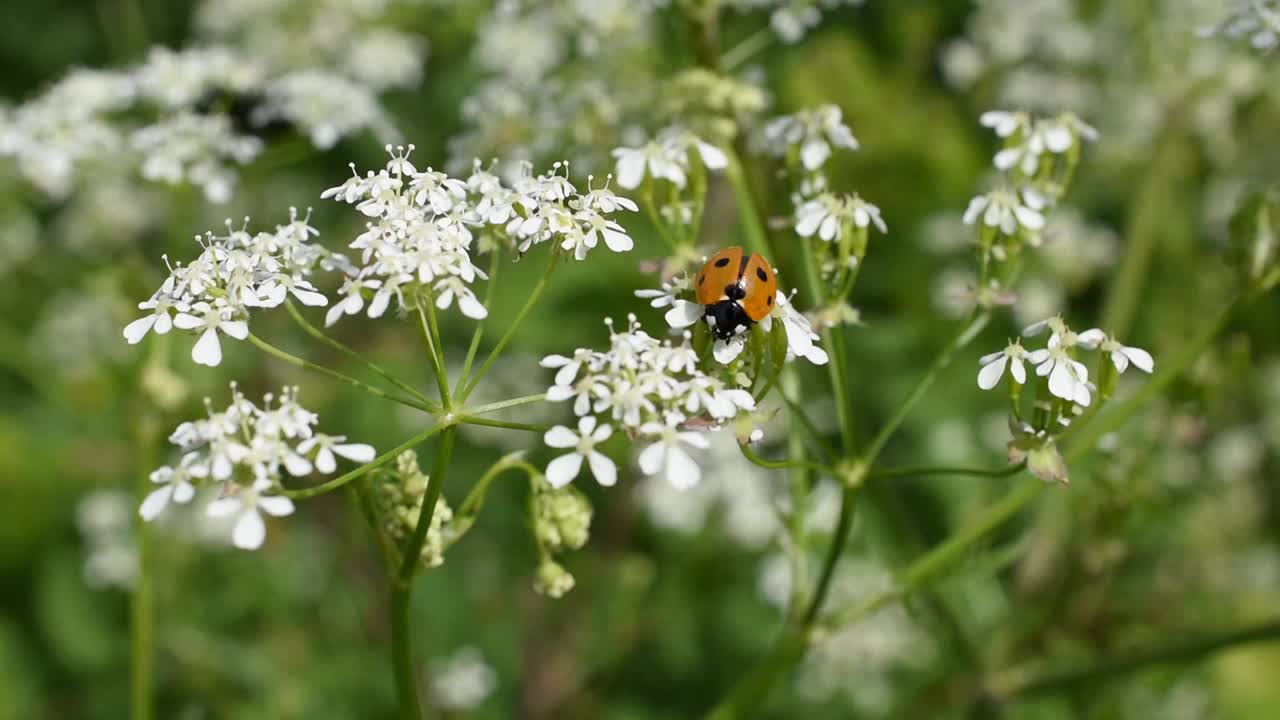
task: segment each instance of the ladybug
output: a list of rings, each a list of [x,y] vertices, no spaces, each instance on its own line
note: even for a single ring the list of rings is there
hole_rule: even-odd
[[[705,308],[705,317],[712,319],[712,333],[719,339],[728,339],[736,333],[739,327],[748,328],[768,315],[774,307],[777,290],[776,276],[768,261],[758,253],[747,255],[742,248],[737,246],[724,249],[709,258],[695,278],[696,300]]]

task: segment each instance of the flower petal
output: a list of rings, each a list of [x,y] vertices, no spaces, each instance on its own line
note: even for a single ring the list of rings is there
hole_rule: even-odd
[[[591,451],[588,455],[588,462],[592,473],[598,482],[604,486],[612,486],[616,484],[617,476],[617,472],[616,467],[612,460],[598,451]]]
[[[191,356],[194,362],[211,367],[219,365],[222,358],[222,354],[217,332],[214,328],[207,328],[192,348]]]
[[[977,380],[978,386],[983,390],[990,390],[997,385],[1004,372],[1008,360],[1007,356],[1001,354],[1000,357],[982,367],[978,375]]]
[[[244,512],[233,528],[232,541],[234,546],[241,549],[250,550],[255,550],[261,547],[265,539],[265,524],[261,516],[255,511]]]
[[[563,487],[576,478],[580,471],[583,457],[576,453],[570,453],[556,458],[549,463],[544,474],[549,482],[555,488]]]
[[[286,516],[292,514],[295,508],[290,498],[282,496],[267,496],[258,498],[257,506],[263,511],[270,515],[278,517]]]
[[[567,448],[576,446],[579,440],[579,436],[567,427],[559,425],[553,427],[544,434],[544,442],[547,446],[555,448]]]

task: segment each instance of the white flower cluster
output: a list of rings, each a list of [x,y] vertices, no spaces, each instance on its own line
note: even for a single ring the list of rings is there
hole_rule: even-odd
[[[665,0],[542,0],[538,2],[494,2],[489,13],[478,20],[473,53],[476,65],[489,73],[461,103],[464,131],[450,139],[450,169],[462,173],[475,157],[501,156],[505,159],[544,163],[564,157],[565,148],[572,148],[574,166],[603,174],[609,159],[598,150],[619,146],[626,129],[651,121],[661,97],[653,50],[657,37],[654,12]],[[512,178],[520,168],[508,164],[498,174]]]
[[[797,205],[795,212],[795,230],[801,237],[811,237],[815,235],[827,242],[837,242],[842,239],[846,226],[865,229],[873,225],[882,233],[887,232],[887,227],[877,206],[864,200],[856,193],[840,195],[824,191],[812,199],[804,200]]]
[[[254,134],[281,120],[294,124],[319,147],[328,148],[341,137],[368,128],[387,138],[394,135],[372,89],[329,71],[283,72],[228,47],[214,46],[175,51],[156,46],[141,64],[116,72],[76,70],[33,99],[10,112],[0,112],[0,157],[13,157],[23,177],[51,196],[61,198],[71,193],[78,167],[138,167],[144,178],[172,184],[187,182],[200,186],[211,202],[227,202],[235,182],[235,166],[247,164],[260,154],[264,143]]]
[[[827,354],[818,344],[820,338],[807,318],[795,308],[785,293],[779,292],[771,313],[760,321],[761,329],[767,334],[771,332],[775,321],[783,323],[788,345],[787,360],[802,357],[817,365],[825,364],[829,359]],[[663,318],[671,328],[682,331],[706,316],[703,306],[686,298],[693,297],[692,286],[688,277],[683,275],[663,283],[661,289],[645,289],[636,291],[636,296],[650,301],[653,308],[669,308]],[[746,346],[748,328],[740,328],[738,332],[727,339],[716,339],[712,354],[719,363],[727,365],[738,358]]]
[[[1232,39],[1247,38],[1250,46],[1259,51],[1269,51],[1280,45],[1280,0],[1233,0],[1224,19],[1219,24],[1200,29],[1201,36],[1210,36],[1221,35]]]
[[[691,167],[690,162],[695,154],[705,169],[718,171],[728,167],[728,158],[723,151],[681,127],[670,127],[665,129],[642,147],[619,147],[611,153],[616,159],[616,172],[619,185],[626,189],[638,188],[647,176],[655,180],[667,180],[680,189],[685,188]]]
[[[1063,113],[1051,118],[1033,118],[1026,112],[996,111],[987,111],[980,116],[980,124],[991,129],[1007,143],[993,158],[993,165],[1003,172],[1015,170],[1026,178],[1034,178],[1049,161],[1045,156],[1063,156],[1073,151],[1078,152],[1082,141],[1095,141],[1098,137],[1097,130],[1081,120],[1073,113]],[[1053,167],[1049,162],[1048,169]]]
[[[338,456],[361,464],[374,460],[375,452],[370,445],[346,443],[344,436],[330,436],[313,432],[319,418],[297,403],[297,388],[285,388],[278,397],[267,393],[260,408],[249,400],[232,385],[232,403],[224,410],[215,412],[207,398],[208,417],[181,423],[168,438],[179,449],[182,455],[176,466],[163,466],[151,473],[151,482],[159,486],[142,501],[138,514],[147,521],[154,520],[170,503],[187,504],[194,498],[198,487],[217,487],[219,496],[206,507],[208,516],[233,518],[231,541],[241,549],[258,549],[265,539],[266,526],[261,513],[279,517],[293,513],[293,502],[280,494],[282,471],[293,477],[305,477],[316,471],[329,474],[336,469]]]
[[[1004,147],[993,156],[993,165],[1004,174],[1003,183],[992,191],[975,196],[970,202],[963,216],[964,223],[992,229],[1004,239],[1021,238],[1034,247],[1041,245],[1046,211],[1053,206],[1065,191],[1083,142],[1097,140],[1098,132],[1072,113],[1063,113],[1051,118],[1033,118],[1026,112],[989,111],[980,115],[980,123],[992,129],[1004,142]],[[999,259],[1004,259],[1005,247],[994,243],[989,250]]]
[[[113,587],[127,590],[134,587],[140,565],[136,540],[131,524],[133,501],[127,492],[119,490],[95,490],[82,497],[76,508],[76,520],[85,544],[83,575],[87,585],[97,588]]]
[[[1148,352],[1139,348],[1125,346],[1096,328],[1077,333],[1071,330],[1060,317],[1056,316],[1027,326],[1022,332],[1025,337],[1039,336],[1046,328],[1052,331],[1045,348],[1028,351],[1016,340],[1000,351],[983,356],[979,361],[981,368],[978,375],[978,386],[984,390],[992,389],[998,384],[1007,366],[1014,382],[1020,385],[1025,384],[1027,377],[1024,361],[1033,365],[1038,376],[1048,378],[1047,389],[1054,396],[1083,407],[1089,406],[1092,401],[1092,391],[1097,388],[1090,382],[1086,365],[1074,358],[1075,347],[1091,350],[1098,349],[1105,353],[1117,372],[1122,373],[1131,365],[1150,374],[1154,369],[1154,360]]]
[[[344,184],[326,190],[321,196],[353,205],[370,220],[365,231],[349,246],[360,252],[360,267],[349,275],[341,292],[343,299],[327,314],[326,325],[332,325],[343,315],[354,315],[364,307],[364,292],[374,292],[367,311],[370,317],[380,317],[394,296],[402,308],[406,306],[404,288],[417,285],[430,295],[441,310],[451,306],[456,297],[461,313],[476,320],[487,316],[487,310],[471,289],[473,281],[487,276],[471,262],[477,232],[507,239],[521,254],[537,243],[552,242],[581,261],[601,242],[615,252],[629,251],[634,243],[623,227],[607,217],[621,210],[636,211],[638,206],[605,187],[591,188],[583,195],[568,179],[568,164],[556,163],[551,172],[539,176],[523,175],[510,189],[496,176],[477,165],[465,181],[428,168],[420,172],[408,158],[414,146],[387,149],[393,157],[383,169],[362,176],[355,172]]]
[[[731,4],[741,11],[749,11],[766,9],[770,11],[770,25],[775,34],[786,43],[794,44],[803,39],[807,33],[814,29],[821,23],[823,10],[831,11],[843,5],[854,6],[862,5],[863,0],[731,0]]]
[[[708,376],[697,367],[697,356],[686,335],[679,344],[658,340],[643,332],[634,316],[629,317],[626,329],[615,330],[611,321],[606,321],[611,330],[610,347],[606,352],[578,349],[572,356],[550,355],[541,362],[544,367],[556,369],[555,382],[547,391],[548,401],[573,401],[574,412],[579,418],[576,431],[566,426],[555,426],[544,435],[547,446],[571,451],[553,460],[546,469],[547,481],[560,488],[577,477],[585,459],[597,481],[608,487],[616,482],[616,465],[596,447],[610,438],[617,426],[632,439],[645,445],[638,458],[640,468],[645,475],[664,475],[675,487],[689,487],[699,482],[701,471],[685,448],[705,449],[709,442],[699,429],[717,429],[741,411],[753,411],[756,402],[748,391],[730,387],[718,378]]]
[[[139,308],[151,312],[125,326],[123,334],[130,344],[140,342],[150,330],[163,335],[175,327],[200,335],[190,354],[196,363],[216,367],[222,360],[221,334],[243,341],[249,334],[247,320],[251,308],[271,308],[281,304],[291,295],[306,306],[323,306],[329,302],[307,279],[316,267],[327,269],[350,266],[345,258],[308,241],[319,232],[309,224],[309,214],[301,217],[291,208],[289,224],[277,226],[274,232],[248,233],[248,221],[238,230],[228,221],[226,235],[207,234],[197,239],[203,250],[191,264],[170,266],[170,274],[148,300],[139,304]]]
[[[284,71],[323,69],[379,91],[417,85],[421,79],[427,48],[422,36],[397,29],[396,17],[411,20],[416,0],[204,0],[196,10],[195,25],[200,34],[240,48],[246,56],[258,58],[267,66]]]
[[[831,156],[833,148],[858,149],[859,144],[849,128],[843,121],[841,108],[834,105],[825,105],[816,108],[778,117],[770,121],[763,129],[762,148],[765,152],[778,156],[785,156],[793,150],[798,150],[799,160],[806,171],[813,172],[819,170]]]

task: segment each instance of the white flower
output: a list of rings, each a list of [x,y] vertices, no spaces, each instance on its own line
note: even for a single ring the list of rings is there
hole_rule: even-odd
[[[139,507],[139,515],[145,520],[150,521],[159,515],[171,501],[180,504],[188,503],[194,497],[195,489],[191,482],[201,471],[193,466],[198,458],[197,453],[186,453],[177,468],[164,466],[152,472],[150,476],[151,482],[162,486],[147,495]]]
[[[704,433],[678,430],[652,421],[641,426],[640,431],[646,438],[650,438],[654,441],[639,454],[638,463],[643,473],[648,476],[663,475],[676,489],[686,489],[698,484],[702,473],[697,464],[684,449],[682,445],[704,450],[709,447],[709,442]]]
[[[766,152],[780,156],[785,155],[790,148],[797,147],[801,163],[805,169],[812,172],[818,170],[831,155],[833,147],[855,150],[860,146],[848,126],[843,123],[841,109],[834,105],[825,105],[811,110],[803,110],[795,114],[778,117],[767,124],[763,131]]]
[[[200,330],[200,337],[192,348],[191,357],[197,363],[212,367],[220,364],[222,357],[222,351],[218,336],[219,332],[238,340],[244,340],[248,335],[248,326],[246,322],[234,319],[231,311],[223,306],[201,302],[192,306],[191,310],[194,314],[183,312],[177,314],[173,322],[176,327],[186,330]]]
[[[816,365],[825,365],[830,359],[825,350],[818,344],[821,338],[814,330],[808,319],[794,307],[789,297],[782,293],[778,293],[776,303],[769,316],[762,321],[762,327],[766,332],[770,331],[775,318],[783,322],[787,337],[788,354],[795,357],[802,357]]]
[[[458,711],[470,710],[478,706],[493,692],[497,685],[497,675],[485,661],[476,648],[468,646],[460,649],[433,668],[431,687],[432,695],[436,703],[447,710]]]
[[[963,216],[964,224],[973,225],[981,218],[982,225],[997,228],[1006,235],[1012,235],[1021,227],[1034,235],[1045,226],[1045,218],[1041,211],[1047,206],[1047,198],[1028,187],[1018,192],[1007,189],[1000,189],[973,198]]]
[[[1052,347],[1033,351],[1026,354],[1026,360],[1036,366],[1036,374],[1041,377],[1048,376],[1048,387],[1051,394],[1084,407],[1090,406],[1091,398],[1087,367],[1082,363],[1071,358],[1067,353],[1065,347],[1058,345]]]
[[[677,329],[689,327],[703,317],[705,312],[701,305],[678,297],[691,289],[688,276],[682,275],[669,281],[665,281],[660,289],[645,289],[634,291],[637,297],[650,300],[651,307],[657,308],[670,307],[663,317],[670,327]]]
[[[611,153],[617,159],[615,171],[619,186],[628,189],[634,189],[640,186],[647,174],[653,178],[667,180],[682,189],[686,183],[686,174],[682,164],[682,154],[670,144],[661,143],[655,140],[639,148],[619,147]]]
[[[817,197],[803,203],[796,208],[796,233],[803,237],[812,237],[816,232],[823,241],[833,241],[841,238],[843,222],[849,221],[858,228],[866,228],[873,225],[883,233],[887,231],[887,227],[882,218],[878,207],[865,201],[856,194],[840,196],[824,192]]]
[[[346,436],[331,436],[319,433],[300,443],[297,448],[297,453],[301,455],[308,455],[314,448],[316,452],[315,459],[315,469],[327,474],[336,471],[336,455],[361,464],[372,462],[376,456],[376,451],[371,445],[359,443],[345,443]]]
[[[616,466],[607,456],[595,449],[595,445],[608,439],[612,433],[612,427],[607,424],[597,425],[596,417],[586,416],[579,419],[577,433],[567,427],[558,425],[545,432],[544,441],[550,448],[574,448],[573,452],[557,457],[546,467],[546,476],[549,483],[556,488],[565,486],[579,474],[583,460],[587,460],[592,473],[601,485],[610,486],[616,484]]]
[[[1098,138],[1097,130],[1082,121],[1073,113],[1064,113],[1056,117],[1032,120],[1026,113],[1017,112],[994,111],[983,114],[980,120],[983,125],[993,128],[999,136],[1009,141],[994,157],[993,164],[998,170],[1007,171],[1016,167],[1025,177],[1035,177],[1040,170],[1041,158],[1046,152],[1053,155],[1063,155],[1072,149],[1081,140],[1092,141]]]
[[[1000,351],[983,356],[979,359],[979,363],[982,367],[978,374],[978,386],[984,390],[990,390],[997,385],[1007,365],[1014,380],[1020,385],[1026,383],[1026,372],[1022,361],[1029,355],[1018,341],[1014,341]]]
[[[345,277],[339,293],[342,298],[332,306],[326,314],[325,321],[326,327],[331,326],[344,315],[356,315],[364,308],[365,302],[362,294],[363,290],[375,290],[382,284],[375,280],[363,280],[351,277]]]
[[[1091,349],[1098,348],[1103,352],[1108,353],[1110,359],[1118,372],[1122,373],[1128,368],[1130,364],[1147,373],[1152,373],[1154,369],[1154,359],[1147,351],[1140,348],[1125,346],[1105,334],[1102,330],[1095,328],[1079,333],[1077,340],[1078,344]]]
[[[293,502],[287,497],[265,494],[272,489],[272,482],[264,478],[258,480],[248,488],[241,488],[239,492],[233,495],[221,498],[209,504],[207,514],[212,517],[236,517],[232,532],[232,542],[238,548],[248,550],[259,549],[265,540],[266,528],[261,512],[272,516],[281,517],[292,514],[294,510]]]

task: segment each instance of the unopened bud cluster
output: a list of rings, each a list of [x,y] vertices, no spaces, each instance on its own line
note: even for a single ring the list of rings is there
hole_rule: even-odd
[[[412,450],[406,450],[397,457],[395,471],[382,474],[381,481],[376,487],[375,498],[383,524],[383,530],[389,538],[401,542],[408,541],[417,526],[428,486],[429,477],[421,471],[416,453]],[[444,529],[454,514],[442,495],[437,502],[421,551],[420,562],[423,567],[436,567],[442,564],[446,541]]]

